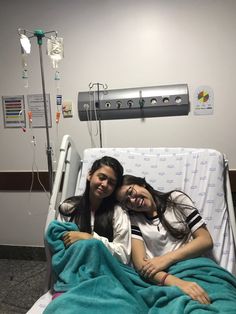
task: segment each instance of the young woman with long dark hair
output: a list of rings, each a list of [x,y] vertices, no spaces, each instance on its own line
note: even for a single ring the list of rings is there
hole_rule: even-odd
[[[129,263],[131,247],[130,238],[130,225],[129,218],[126,212],[121,208],[119,206],[115,207],[116,202],[115,193],[116,188],[121,185],[123,173],[123,168],[119,161],[112,157],[104,156],[94,162],[88,174],[86,184],[84,195],[70,197],[63,202],[59,207],[59,211],[62,215],[70,217],[70,221],[75,223],[79,226],[79,231],[74,231],[66,232],[63,237],[63,240],[66,246],[72,245],[75,241],[95,238],[102,241],[112,254],[120,261],[124,263]]]
[[[206,304],[210,302],[208,295],[197,283],[185,281],[166,273],[167,268],[179,261],[199,256],[208,250],[212,248],[213,244],[211,236],[207,229],[205,224],[198,211],[195,207],[191,199],[184,193],[180,191],[172,191],[167,193],[163,193],[156,190],[142,178],[129,175],[124,175],[122,185],[117,191],[117,198],[123,207],[129,211],[131,220],[132,246],[132,261],[136,269],[142,276],[162,285],[173,285],[177,286],[192,298]]]

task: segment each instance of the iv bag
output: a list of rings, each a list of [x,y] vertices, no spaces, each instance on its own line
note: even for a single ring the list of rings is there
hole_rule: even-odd
[[[51,37],[47,42],[47,53],[51,59],[52,61],[53,68],[58,68],[58,64],[61,59],[63,59],[64,55],[64,48],[63,43],[63,39],[64,38],[51,36]]]
[[[26,35],[22,34],[20,34],[20,38],[21,46],[24,51],[26,54],[30,54],[31,48],[31,44],[29,39]]]

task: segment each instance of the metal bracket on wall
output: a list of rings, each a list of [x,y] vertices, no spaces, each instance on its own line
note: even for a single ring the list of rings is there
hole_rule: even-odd
[[[152,87],[146,87],[122,89],[100,91],[99,98],[96,92],[78,92],[78,111],[80,121],[95,120],[98,115],[100,120],[123,119],[171,116],[188,115],[190,110],[189,95],[187,84],[177,84],[175,85],[171,85]]]

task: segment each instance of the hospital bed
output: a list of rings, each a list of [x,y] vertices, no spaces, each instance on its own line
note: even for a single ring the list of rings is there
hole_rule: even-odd
[[[63,220],[58,211],[58,207],[59,203],[68,197],[83,193],[88,172],[94,160],[105,155],[116,157],[122,164],[126,173],[141,176],[146,178],[148,182],[158,190],[163,192],[178,189],[184,191],[191,197],[206,223],[214,241],[214,246],[211,257],[219,264],[230,272],[236,275],[236,256],[235,252],[236,228],[235,217],[228,172],[228,164],[225,156],[221,153],[212,149],[190,148],[129,148],[90,148],[85,150],[82,155],[79,154],[72,139],[69,135],[65,135],[62,141],[58,163],[45,229],[46,231],[50,222],[55,219],[59,220]],[[42,313],[45,308],[50,301],[52,296],[51,292],[52,282],[50,264],[50,252],[46,246],[46,251],[48,266],[48,271],[45,288],[45,293],[33,306],[27,313],[32,314]]]

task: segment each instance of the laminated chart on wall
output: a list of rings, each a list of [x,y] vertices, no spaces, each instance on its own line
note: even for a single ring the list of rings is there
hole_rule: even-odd
[[[212,115],[213,113],[214,104],[213,89],[208,86],[200,86],[195,90],[194,97],[194,114],[197,115]]]
[[[26,126],[25,109],[24,100],[24,96],[22,95],[20,96],[11,96],[13,97],[3,96],[2,99],[3,113],[4,123],[4,127],[7,128],[21,128]]]
[[[32,113],[32,126],[33,128],[37,128],[46,127],[44,104],[43,94],[33,94],[27,96],[28,108]],[[51,111],[50,96],[49,94],[46,94],[46,105],[47,111],[48,127],[52,127]]]

